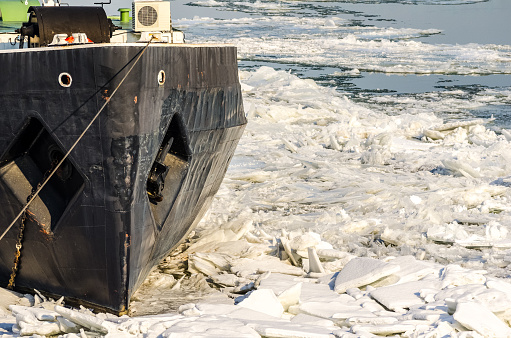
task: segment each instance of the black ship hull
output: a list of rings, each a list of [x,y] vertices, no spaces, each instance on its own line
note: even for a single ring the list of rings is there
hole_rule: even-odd
[[[127,310],[129,299],[150,272],[189,232],[201,218],[218,189],[246,124],[238,75],[235,47],[151,44],[94,123],[28,209],[20,265],[15,282],[15,290],[34,289],[119,313]],[[141,44],[80,45],[72,48],[36,48],[0,53],[0,153],[0,232],[4,231],[20,211],[31,191],[51,168],[51,163],[66,153],[113,92],[145,46]],[[0,284],[7,285],[12,268],[19,225],[19,220],[0,242]]]

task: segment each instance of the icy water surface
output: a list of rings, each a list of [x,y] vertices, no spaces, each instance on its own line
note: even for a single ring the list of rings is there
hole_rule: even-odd
[[[174,26],[185,31],[188,42],[227,42],[238,46],[245,111],[249,122],[222,185],[210,209],[190,240],[191,248],[166,259],[149,278],[133,299],[132,315],[160,313],[158,318],[121,319],[140,336],[153,321],[162,320],[158,332],[180,320],[184,329],[228,327],[232,316],[217,300],[210,308],[181,303],[199,302],[210,294],[209,286],[217,286],[228,296],[243,302],[241,294],[266,278],[286,279],[266,274],[270,271],[301,275],[312,272],[313,255],[306,250],[333,250],[333,256],[320,258],[326,273],[343,272],[350,262],[353,270],[363,270],[360,258],[374,258],[379,263],[400,261],[403,268],[401,278],[388,270],[386,285],[374,283],[373,269],[367,273],[372,282],[363,281],[347,294],[334,295],[339,303],[347,298],[361,300],[354,308],[376,318],[365,330],[383,333],[380,320],[406,322],[405,333],[390,324],[386,332],[407,337],[458,337],[511,336],[511,274],[511,124],[511,62],[510,21],[504,16],[511,11],[510,0],[296,1],[244,1],[201,0],[172,2]],[[316,305],[314,316],[334,320],[338,337],[363,336],[341,311],[326,314],[334,305],[332,292],[322,299],[322,291],[315,291],[309,300]],[[274,329],[282,331],[287,317],[302,322],[307,299],[299,298],[298,305],[272,324]],[[427,278],[419,274],[406,275],[405,259],[414,267],[432,267]],[[396,282],[427,283],[410,290],[398,285],[395,293],[383,288]],[[317,337],[320,330],[316,325],[304,336],[304,328],[284,337]],[[257,318],[245,314],[241,320],[257,328]],[[294,244],[290,256],[285,253],[285,242]],[[322,287],[312,277],[300,281]],[[426,320],[430,310],[436,311],[434,320]],[[164,314],[179,309],[182,317]],[[236,328],[225,336],[240,337]],[[272,336],[259,326],[260,336]],[[288,281],[284,288],[294,288],[295,281]],[[414,310],[425,312],[415,317]],[[293,256],[299,263],[292,267]]]
[[[241,80],[249,125],[209,214],[202,222],[198,232],[233,226],[246,221],[271,234],[315,231],[336,248],[358,256],[379,257],[413,255],[445,264],[454,263],[475,269],[485,268],[494,276],[509,278],[508,266],[511,261],[510,240],[511,133],[507,129],[511,128],[511,45],[508,34],[511,24],[504,14],[511,10],[511,2],[501,0],[477,1],[243,1],[200,0],[191,2],[176,1],[172,2],[174,26],[184,30],[189,42],[222,42],[235,44],[238,48]]]
[[[315,230],[339,248],[346,247],[360,255],[375,255],[426,252],[429,257],[442,262],[461,262],[491,269],[498,276],[507,276],[508,252],[492,245],[470,245],[463,241],[506,241],[509,228],[508,183],[511,167],[509,153],[511,98],[511,43],[507,42],[511,24],[502,14],[511,11],[511,1],[236,1],[200,0],[193,2],[174,2],[174,25],[186,31],[188,41],[235,43],[238,47],[245,104],[250,122],[210,216],[204,224],[236,219],[244,215],[267,230]],[[447,123],[473,120],[484,118],[473,126],[445,128],[447,134],[436,137],[426,131]],[[233,209],[227,213],[225,203]],[[454,245],[459,239],[464,245]]]

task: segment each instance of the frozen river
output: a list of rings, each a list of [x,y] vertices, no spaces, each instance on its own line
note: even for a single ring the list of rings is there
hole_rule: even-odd
[[[227,42],[238,46],[245,109],[249,123],[221,188],[207,216],[202,220],[188,251],[163,263],[134,301],[134,314],[159,313],[160,317],[107,321],[123,327],[132,327],[133,335],[143,335],[142,326],[161,325],[150,332],[183,332],[177,324],[193,319],[205,333],[195,336],[214,337],[211,327],[233,328],[215,336],[256,336],[247,326],[263,336],[301,337],[371,337],[375,334],[394,334],[409,337],[502,337],[510,335],[511,291],[509,268],[511,261],[511,87],[511,43],[509,39],[511,2],[506,0],[298,1],[232,1],[206,0],[193,2],[173,1],[173,26],[185,31],[187,42]],[[293,303],[279,319],[286,322],[250,318],[225,305],[184,306],[178,316],[172,313],[180,304],[199,301],[209,286],[198,276],[180,281],[196,291],[184,300],[175,281],[185,271],[207,275],[211,282],[232,296],[236,288],[254,283],[279,295],[299,284],[303,287],[300,303]],[[273,267],[275,255],[298,266],[312,278],[332,278],[330,297],[306,287],[307,283],[276,275],[279,271],[289,275],[298,274],[282,266]],[[268,301],[265,295],[253,293],[251,310]],[[300,314],[300,325],[290,329],[287,323]],[[318,253],[322,267],[315,266],[314,251]],[[275,317],[269,304],[262,312]],[[248,261],[266,262],[256,268]],[[263,274],[272,270],[274,278]]]
[[[340,250],[346,245],[359,254],[396,254],[421,250],[443,262],[456,262],[488,268],[500,276],[507,276],[507,251],[489,244],[477,250],[467,249],[468,245],[450,245],[456,241],[506,241],[509,226],[508,179],[510,172],[509,131],[511,60],[511,44],[507,33],[511,25],[503,16],[511,4],[505,1],[285,1],[207,1],[175,4],[174,25],[185,30],[189,41],[234,43],[238,46],[246,110],[250,122],[211,215],[234,218],[243,210],[250,213],[244,215],[268,231],[305,229],[319,232]],[[477,126],[447,130],[437,137],[428,138],[424,131],[448,123],[474,120],[484,118]],[[226,204],[233,210],[226,214]]]

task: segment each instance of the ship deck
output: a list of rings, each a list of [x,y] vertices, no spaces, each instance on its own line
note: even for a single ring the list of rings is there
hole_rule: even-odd
[[[63,48],[84,48],[123,44],[126,46],[138,46],[148,42],[140,40],[142,34],[131,31],[130,25],[123,24],[114,21],[115,24],[123,28],[114,32],[112,37],[110,43],[94,44],[95,43],[81,44],[74,44],[43,47],[27,48],[26,43],[24,48],[20,50],[18,40],[20,35],[14,31],[23,25],[21,22],[6,22],[0,21],[0,53],[13,52],[25,52],[29,50],[51,50]],[[151,42],[153,46],[167,47],[171,46],[196,47],[206,47],[233,46],[229,44],[208,44],[200,43],[202,44],[185,43],[183,34],[183,39],[182,42],[174,42],[170,43],[155,41]],[[172,34],[182,34],[180,31],[173,30]]]

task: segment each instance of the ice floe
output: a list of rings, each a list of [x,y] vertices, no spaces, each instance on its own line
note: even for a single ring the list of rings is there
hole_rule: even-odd
[[[378,258],[350,257],[344,268],[334,272],[312,275],[301,264],[308,259],[303,257],[296,262],[298,266],[292,266],[290,258],[277,259],[282,240],[258,237],[260,244],[269,247],[256,257],[241,259],[240,243],[248,243],[243,235],[239,240],[216,244],[224,248],[232,247],[229,263],[219,257],[218,248],[210,247],[205,251],[192,253],[214,264],[214,269],[199,271],[215,286],[210,295],[192,303],[183,303],[175,312],[130,317],[126,316],[119,317],[102,313],[95,314],[84,308],[67,308],[62,300],[52,300],[36,293],[34,297],[0,289],[4,309],[1,316],[0,332],[5,336],[51,336],[60,335],[68,337],[98,336],[113,337],[324,337],[367,337],[396,335],[407,337],[455,336],[460,337],[511,337],[511,282],[487,276],[486,271],[466,269],[454,264],[446,265],[419,260],[412,256]],[[288,234],[286,239],[294,243],[310,243],[309,252],[325,245],[318,233]],[[294,270],[264,271],[259,268],[261,262],[274,265],[275,258],[285,265],[301,270],[299,276]],[[329,255],[316,256],[319,262],[341,256],[335,249],[326,249]],[[255,281],[243,292],[236,292],[231,286],[248,280]],[[256,262],[255,268],[246,269],[247,261]],[[183,295],[190,291],[185,287],[179,286]],[[162,274],[179,272],[177,267],[175,271],[157,272]],[[388,280],[382,286],[377,285],[383,280]],[[176,286],[168,284],[165,288],[171,289]],[[294,246],[300,251],[303,246]],[[320,241],[309,241],[313,237]]]

